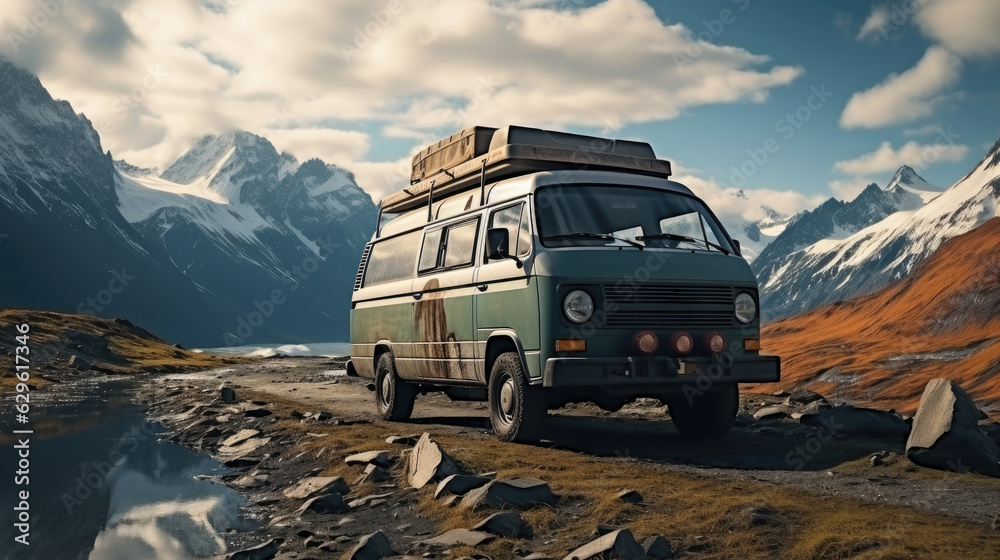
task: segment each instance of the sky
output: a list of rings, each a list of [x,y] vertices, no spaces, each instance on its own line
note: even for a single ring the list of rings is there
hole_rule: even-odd
[[[716,0],[689,1],[629,0],[283,0],[5,0],[0,17],[0,55],[35,73],[54,97],[67,100],[94,123],[106,149],[135,165],[166,167],[203,136],[239,129],[257,133],[302,161],[315,156],[355,171],[358,183],[377,199],[407,185],[410,157],[427,144],[468,126],[516,124],[651,142],[658,156],[673,161],[677,179],[689,185],[726,221],[762,218],[762,205],[790,215],[833,197],[850,201],[871,181],[884,187],[900,164],[908,164],[932,184],[947,188],[972,168],[1000,136],[1000,3],[995,0],[906,0],[888,1]]]

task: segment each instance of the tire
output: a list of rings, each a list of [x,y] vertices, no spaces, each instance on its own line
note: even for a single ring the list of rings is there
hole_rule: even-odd
[[[396,373],[394,365],[394,359],[391,352],[384,352],[378,359],[376,367],[375,392],[375,403],[377,412],[382,419],[393,421],[402,421],[410,418],[416,397],[416,386],[400,379]]]
[[[488,392],[488,401],[491,423],[495,434],[500,441],[538,442],[543,432],[546,415],[546,409],[544,397],[539,388],[528,385],[518,353],[514,352],[506,352],[497,357],[491,371]]]
[[[716,388],[694,397],[693,402],[683,395],[679,395],[670,401],[669,406],[671,416],[675,425],[683,436],[694,439],[717,439],[725,437],[733,427],[739,406],[739,393],[737,384],[725,384],[721,387]]]

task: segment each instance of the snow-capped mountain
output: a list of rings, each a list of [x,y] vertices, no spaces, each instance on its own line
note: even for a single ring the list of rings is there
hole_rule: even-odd
[[[742,255],[749,262],[753,262],[766,247],[782,233],[787,226],[795,220],[798,216],[786,216],[767,206],[761,204],[760,209],[764,215],[762,219],[752,220],[745,220],[736,224],[726,223],[726,227],[731,236],[740,241]],[[742,199],[747,199],[743,191],[739,190],[731,194],[736,197]]]
[[[928,184],[908,167],[901,168],[884,194],[892,199],[898,210],[847,235],[826,236],[820,239],[776,240],[755,264],[762,289],[761,304],[765,318],[771,319],[809,310],[822,304],[872,292],[906,275],[948,239],[972,230],[996,215],[1000,201],[1000,142],[999,140],[970,173],[943,192]],[[804,217],[782,235],[796,234],[794,230],[805,221]],[[868,193],[875,194],[870,186],[852,205]],[[889,209],[883,206],[874,215]]]
[[[27,307],[129,318],[167,339],[195,346],[219,346],[249,342],[340,340],[346,337],[350,293],[359,256],[375,222],[375,205],[349,172],[315,159],[300,165],[290,154],[278,154],[268,140],[243,132],[205,138],[164,171],[139,168],[102,153],[100,139],[88,120],[63,101],[54,101],[34,76],[0,59],[0,216],[0,307]]]

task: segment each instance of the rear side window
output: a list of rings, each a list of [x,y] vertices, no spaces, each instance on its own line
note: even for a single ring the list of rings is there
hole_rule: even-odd
[[[459,268],[473,264],[479,219],[478,218],[439,228],[425,232],[418,267],[419,272],[427,272],[439,269]]]
[[[411,278],[420,242],[420,232],[415,232],[378,242],[373,245],[367,266],[365,271],[364,286],[367,287]]]
[[[527,256],[530,252],[531,237],[528,222],[528,214],[524,209],[524,203],[494,211],[491,217],[489,228],[505,228],[509,231],[510,252],[519,257]]]
[[[418,266],[418,272],[424,272],[438,267],[443,229],[439,228],[434,230],[430,230],[425,233]]]

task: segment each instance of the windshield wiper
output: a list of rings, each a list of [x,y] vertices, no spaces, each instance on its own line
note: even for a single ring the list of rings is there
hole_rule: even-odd
[[[635,237],[638,240],[649,240],[664,239],[676,241],[695,243],[704,243],[708,246],[715,248],[727,255],[729,255],[730,251],[721,246],[706,240],[700,240],[692,237],[669,233],[659,233]]]
[[[641,250],[644,249],[644,245],[629,239],[617,237],[609,234],[586,232],[576,232],[574,233],[558,234],[545,236],[544,239],[561,239],[577,237],[620,241],[631,245]]]

